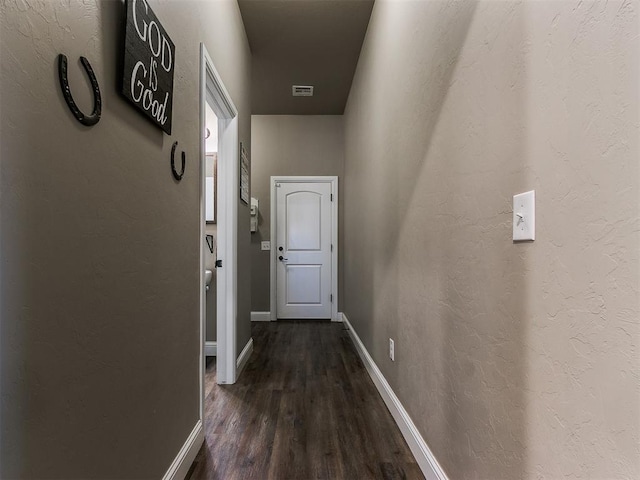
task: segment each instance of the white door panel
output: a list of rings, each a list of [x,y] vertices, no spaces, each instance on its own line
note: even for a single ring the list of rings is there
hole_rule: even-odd
[[[276,185],[277,206],[276,217],[276,243],[277,311],[277,318],[331,318],[331,280],[332,276],[331,241],[332,236],[331,199],[331,182],[305,183],[293,183],[283,182]]]
[[[320,305],[322,302],[322,287],[321,283],[322,277],[322,265],[293,265],[285,264],[286,273],[285,277],[287,282],[286,289],[286,305]]]
[[[285,220],[287,224],[285,229],[286,235],[286,249],[289,251],[298,251],[302,250],[311,251],[317,251],[321,250],[321,228],[322,196],[315,192],[303,191],[290,193],[286,195],[286,215]]]

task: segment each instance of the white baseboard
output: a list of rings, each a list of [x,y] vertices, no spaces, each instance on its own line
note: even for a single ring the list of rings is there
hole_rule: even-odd
[[[255,312],[251,311],[251,322],[266,322],[273,321],[271,317],[271,312],[267,311],[268,312]],[[342,312],[338,312],[337,316],[334,322],[343,322],[342,318],[343,314]]]
[[[217,356],[217,342],[215,341],[206,341],[205,344],[204,351],[205,357],[216,356]]]
[[[268,312],[253,312],[252,310],[251,315],[251,321],[256,322],[263,321],[268,322],[266,321],[271,321],[271,313],[267,311]]]
[[[404,407],[377,366],[364,345],[348,320],[347,316],[343,312],[342,317],[360,357],[364,364],[371,378],[401,431],[424,475],[427,480],[448,480],[447,476],[428,446]]]
[[[236,378],[238,378],[242,372],[248,361],[253,351],[253,338],[250,338],[241,353],[237,360],[237,365]]]
[[[174,460],[165,474],[162,480],[184,480],[194,460],[204,441],[204,433],[202,420],[198,420],[195,426]]]

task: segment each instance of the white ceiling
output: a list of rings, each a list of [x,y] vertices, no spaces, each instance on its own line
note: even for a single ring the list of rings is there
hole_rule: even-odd
[[[345,106],[373,6],[374,0],[238,0],[252,54],[252,114],[342,114]],[[314,97],[292,97],[291,86],[295,85],[314,85]]]

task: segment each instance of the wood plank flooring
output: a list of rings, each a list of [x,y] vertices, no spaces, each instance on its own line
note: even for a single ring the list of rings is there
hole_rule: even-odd
[[[205,384],[205,442],[191,469],[190,480],[236,480],[377,479],[391,480],[424,478],[400,432],[374,386],[358,356],[345,328],[341,323],[306,321],[255,322],[253,326],[254,352],[237,384],[222,386],[215,385],[215,359],[207,365]]]

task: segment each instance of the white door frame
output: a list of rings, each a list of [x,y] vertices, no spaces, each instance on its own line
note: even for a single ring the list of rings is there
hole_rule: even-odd
[[[205,140],[207,91],[215,114],[218,118],[218,182],[216,193],[218,199],[217,220],[218,229],[217,248],[217,259],[222,261],[222,268],[217,269],[216,293],[217,297],[216,320],[217,360],[217,384],[235,383],[236,377],[237,257],[237,221],[238,201],[237,197],[239,136],[238,129],[238,112],[215,67],[204,45],[200,43],[200,160],[200,239],[201,243],[200,260],[201,280],[200,299],[200,416],[204,421],[204,379],[205,359],[204,355],[206,319],[204,278],[205,272],[205,178],[206,147]]]
[[[270,259],[270,317],[271,321],[277,320],[277,278],[276,274],[277,260],[277,249],[276,245],[277,225],[277,212],[276,183],[331,183],[332,200],[331,204],[332,244],[334,247],[331,256],[331,266],[332,270],[331,281],[331,292],[333,300],[331,307],[331,321],[338,321],[338,200],[338,176],[271,176],[270,191],[270,200],[271,204],[270,221],[271,254]]]

